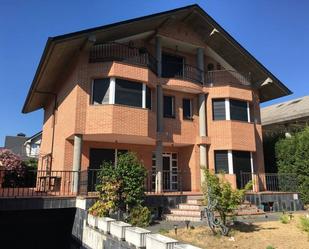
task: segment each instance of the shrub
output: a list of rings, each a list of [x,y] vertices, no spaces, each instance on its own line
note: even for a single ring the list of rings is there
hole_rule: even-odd
[[[284,224],[288,224],[290,221],[290,219],[288,215],[286,214],[284,214],[280,216],[280,222]]]
[[[268,249],[274,249],[276,248],[270,245],[269,245],[265,248]]]
[[[285,179],[282,183],[279,182],[280,186],[280,190],[291,191],[295,191],[300,192],[300,197],[304,203],[309,203],[309,169],[308,165],[309,157],[309,127],[307,126],[304,130],[296,133],[290,138],[286,138],[279,140],[276,144],[276,155],[278,171],[279,173],[288,174],[294,174],[289,179]]]
[[[139,206],[132,208],[130,211],[128,219],[128,222],[134,226],[146,227],[149,226],[149,225],[151,221],[151,213],[149,209],[146,207]]]
[[[4,167],[5,171],[4,181],[3,183],[3,187],[20,187],[24,186],[24,180],[26,172],[26,167],[25,165],[20,158],[20,157],[9,150],[5,149],[1,150],[0,151],[0,166]]]
[[[203,190],[205,201],[207,204],[208,195],[210,195],[210,199],[217,203],[216,204],[213,210],[218,212],[222,221],[225,226],[226,224],[226,218],[228,214],[232,214],[238,207],[242,203],[245,192],[252,187],[252,183],[250,182],[246,185],[245,189],[240,190],[232,188],[231,184],[224,179],[224,177],[219,177],[205,169],[204,172],[205,177],[205,181],[203,184]],[[211,191],[208,191],[210,187]]]
[[[128,152],[130,153],[125,153],[118,156],[117,165],[115,166],[109,162],[104,162],[98,175],[99,183],[96,187],[97,191],[99,191],[100,195],[99,201],[102,201],[101,205],[97,204],[97,208],[101,209],[102,203],[109,202],[111,203],[106,206],[110,208],[109,213],[118,211],[120,215],[120,213],[125,212],[130,212],[131,208],[142,206],[144,199],[144,183],[146,175],[146,171],[143,165],[140,163],[135,154]]]
[[[100,217],[104,217],[109,216],[110,212],[110,210],[113,210],[113,203],[109,201],[110,202],[104,202],[100,200],[98,202],[97,200],[89,210],[88,210],[91,215]]]
[[[309,218],[307,217],[300,217],[300,225],[302,230],[309,233]]]

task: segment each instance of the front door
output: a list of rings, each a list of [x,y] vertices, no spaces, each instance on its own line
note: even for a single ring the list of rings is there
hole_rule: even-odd
[[[169,78],[173,78],[177,76],[179,77],[183,76],[183,72],[184,58],[179,56],[163,53],[162,54],[162,77]]]
[[[250,152],[238,151],[233,151],[233,166],[234,174],[236,174],[236,178],[237,188],[243,188],[251,179],[252,181],[251,168],[251,157]]]
[[[177,191],[178,189],[178,171],[177,158],[177,154],[175,153],[166,153],[164,154],[163,155],[163,191]]]

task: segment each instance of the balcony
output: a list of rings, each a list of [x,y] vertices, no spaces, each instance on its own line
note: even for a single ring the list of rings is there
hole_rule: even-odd
[[[94,45],[90,51],[89,61],[90,63],[116,61],[121,62],[138,65],[142,66],[147,67],[156,74],[157,72],[156,67],[157,69],[157,60],[144,48],[138,48],[129,46],[124,44],[114,43],[106,43]]]
[[[250,86],[250,77],[246,77],[234,70],[218,70],[206,72],[192,65],[186,64],[182,61],[170,61],[162,60],[162,78],[173,78],[192,82],[202,86],[204,77],[204,85],[208,86],[223,85],[239,85]],[[123,44],[111,42],[113,43],[106,43],[94,45],[90,50],[89,63],[104,62],[109,62],[114,61],[141,66],[150,69],[153,73],[157,75],[157,59],[151,54],[150,54],[146,48],[139,48]]]

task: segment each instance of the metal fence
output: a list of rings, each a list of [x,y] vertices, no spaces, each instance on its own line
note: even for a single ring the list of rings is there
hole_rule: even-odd
[[[247,172],[242,172],[240,173],[241,183],[241,188],[244,188],[247,183],[252,180],[256,183],[258,184],[259,188],[260,189],[264,191],[279,192],[297,192],[298,190],[298,183],[297,178],[295,174],[285,173],[261,173],[259,174]]]
[[[0,197],[7,197],[30,196],[60,196],[75,195],[74,190],[74,185],[79,173],[78,171],[55,171],[33,170],[27,170],[22,172],[14,170],[0,170]]]

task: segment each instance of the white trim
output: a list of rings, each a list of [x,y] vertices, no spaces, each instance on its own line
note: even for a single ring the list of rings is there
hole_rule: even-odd
[[[230,102],[228,98],[226,98],[225,101],[225,108],[226,120],[230,120],[231,119],[230,114]]]
[[[247,110],[248,120],[249,124],[251,122],[250,115],[250,105],[248,101],[247,102]]]
[[[109,104],[115,104],[115,87],[116,81],[115,77],[111,77],[110,79],[109,92]]]
[[[146,108],[146,84],[142,84],[142,108]]]
[[[234,174],[233,167],[233,157],[232,150],[228,150],[228,162],[229,174]]]
[[[252,152],[250,152],[250,159],[251,169],[251,173],[254,173],[254,169],[253,158]]]

